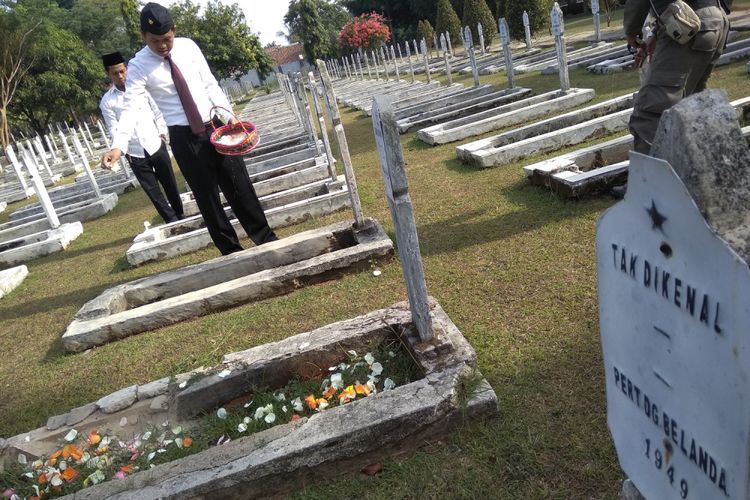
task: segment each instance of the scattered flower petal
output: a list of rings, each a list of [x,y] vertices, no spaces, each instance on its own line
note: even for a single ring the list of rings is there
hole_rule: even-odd
[[[253,400],[248,401],[250,402],[245,403],[243,407],[245,408],[245,409],[250,407],[252,405],[253,401]]]
[[[245,417],[243,420],[243,423],[247,424],[251,424],[249,423],[253,420],[249,417]]]
[[[150,452],[147,457],[147,461],[150,462],[156,456],[156,452]]]
[[[373,271],[373,276],[377,277],[381,276],[382,272],[381,271],[376,269],[376,270]]]
[[[386,378],[384,382],[384,390],[391,390],[395,388],[396,387],[396,383],[391,379],[390,378]]]
[[[315,410],[317,407],[317,401],[314,395],[309,395],[305,397],[305,401],[311,410]]]
[[[299,412],[303,412],[304,408],[302,401],[300,397],[296,397],[292,402],[293,407],[294,411]]]
[[[186,387],[187,385],[187,381],[185,381],[181,382],[178,386],[178,388],[182,389]]]
[[[172,429],[171,430],[174,435],[179,435],[183,432],[183,428],[180,426],[179,426]]]
[[[183,438],[183,446],[186,448],[190,447],[193,443],[193,439],[189,436],[187,436]]]
[[[228,369],[225,369],[220,372],[216,375],[220,378],[225,378],[229,375],[230,375],[232,371]]]
[[[381,374],[383,370],[383,366],[378,362],[375,363],[371,365],[372,375],[377,376]]]
[[[66,435],[64,438],[64,441],[69,442],[71,442],[75,440],[79,432],[75,429],[71,429]]]
[[[300,420],[301,417],[298,415],[294,414],[293,416],[292,414],[291,421],[295,421]]]
[[[178,437],[179,438],[176,438],[174,442],[179,449],[183,449],[183,439]]]
[[[28,464],[27,463],[27,459],[26,455],[22,454],[19,454],[17,458],[19,464],[24,465]]]
[[[288,413],[288,409],[286,405],[284,405],[283,407],[282,405],[282,410],[284,413]]]
[[[148,441],[150,438],[152,434],[152,432],[151,431],[147,431],[142,437],[143,442],[144,441]]]
[[[239,433],[243,433],[247,431],[247,426],[244,422],[239,424],[237,429]]]
[[[305,342],[299,345],[299,349],[301,350],[305,349],[311,345],[309,342]]]
[[[328,401],[324,399],[319,399],[317,402],[317,409],[321,411],[327,408],[329,405]]]
[[[227,417],[227,413],[226,409],[222,408],[218,408],[220,409],[217,412],[217,416],[221,419],[226,419]]]
[[[348,350],[350,351],[347,351],[350,356],[354,358],[358,357],[357,352],[353,350]]]
[[[365,361],[368,365],[372,365],[375,361],[375,360],[374,356],[370,353],[369,352],[365,355],[364,359]]]
[[[286,397],[284,393],[278,393],[274,395],[275,399],[279,401],[285,401],[286,399]]]
[[[336,373],[331,376],[331,387],[335,390],[339,390],[343,388],[344,386],[343,378],[342,374],[338,373]]]
[[[274,413],[268,413],[265,417],[265,422],[269,424],[273,423],[276,419],[276,417]]]

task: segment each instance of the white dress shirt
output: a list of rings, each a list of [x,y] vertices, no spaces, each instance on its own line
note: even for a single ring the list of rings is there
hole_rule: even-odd
[[[135,157],[141,158],[145,157],[144,151],[151,155],[155,154],[162,146],[162,140],[160,136],[168,133],[165,121],[158,107],[149,94],[145,93],[143,97],[133,102],[136,112],[136,119],[134,127],[131,127],[128,134],[129,138],[127,149],[121,150],[125,153]],[[100,102],[100,109],[111,138],[115,138],[118,133],[118,121],[122,114],[125,92],[118,89],[113,85],[111,89],[105,93]],[[123,136],[128,131],[123,130]]]
[[[136,120],[135,103],[146,93],[150,93],[164,117],[167,126],[190,125],[172,79],[169,62],[146,46],[137,53],[128,65],[128,73],[124,98],[124,108],[118,125],[118,135],[113,138],[113,147],[124,151],[129,139],[125,131],[131,129]],[[200,49],[190,38],[175,38],[170,55],[172,60],[183,74],[203,121],[209,122],[211,109],[215,105],[231,110],[231,105],[209,68],[207,62]],[[219,115],[228,120],[225,112],[218,111]]]

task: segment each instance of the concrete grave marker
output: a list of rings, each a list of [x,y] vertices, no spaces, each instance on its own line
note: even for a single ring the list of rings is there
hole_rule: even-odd
[[[512,57],[512,53],[510,47],[510,37],[508,24],[505,18],[500,18],[498,22],[499,32],[501,40],[506,68],[506,71],[508,79],[508,88],[515,88],[514,77],[514,71]]]
[[[557,2],[555,2],[551,11],[551,20],[552,30],[555,40],[558,64],[561,90],[568,91],[570,87],[569,73],[567,59],[567,52],[564,35],[564,23],[562,10]]]
[[[369,59],[365,50],[363,53],[364,58],[364,62],[368,73],[368,78],[371,79],[372,79],[372,71],[369,64]]]
[[[478,36],[480,41],[480,46],[481,54],[484,55],[486,54],[485,40],[484,37],[483,28],[480,22],[477,25]]]
[[[90,144],[88,139],[82,127],[79,125],[78,130],[74,129],[74,136],[76,132],[80,133],[82,140],[82,144],[85,145],[85,146],[88,151],[90,156],[94,158],[94,151],[92,145]]]
[[[597,233],[597,260],[601,331],[606,380],[608,421],[622,469],[646,499],[674,498],[693,499],[747,498],[750,486],[750,346],[748,334],[750,285],[748,234],[750,230],[750,154],[732,108],[720,91],[708,91],[689,97],[663,114],[652,152],[664,160],[631,152],[627,193],[624,200],[605,213],[599,221]]]
[[[414,50],[414,54],[416,55],[420,55],[419,47],[416,40],[414,39],[413,38],[412,42]]]
[[[601,26],[600,17],[599,0],[591,0],[591,9],[593,17],[594,22],[595,36],[595,42],[597,43],[601,42]]]
[[[427,45],[425,39],[422,39],[421,46],[424,63],[425,71],[426,76],[428,84],[432,82],[429,64],[429,56],[427,50]]]
[[[403,55],[400,43],[397,43],[396,46],[398,54],[399,60],[403,60]]]
[[[24,191],[28,194],[29,188],[20,163],[19,162],[12,147],[13,146],[8,145],[5,150],[6,155]]]
[[[44,137],[47,147],[54,162],[56,164],[60,163],[60,159],[57,157],[56,150],[53,146],[53,144],[48,134],[47,133]]]
[[[395,50],[393,46],[391,46],[390,50],[395,72],[396,77],[396,81],[400,81],[400,71],[398,65],[398,60],[396,59]]]
[[[364,218],[361,203],[358,192],[357,184],[348,144],[341,119],[336,98],[330,78],[324,64],[318,64],[325,97],[327,102],[327,106],[336,136],[342,162],[344,167],[344,171],[355,221],[355,227],[362,227],[364,224]]]
[[[40,176],[35,164],[28,154],[24,153],[23,158],[24,164],[28,172],[40,203],[46,216],[50,226],[53,229],[60,227],[60,222],[46,188]]]
[[[416,82],[414,71],[413,63],[411,55],[411,51],[408,43],[406,43],[406,50],[409,67],[410,75],[412,84]]]
[[[435,33],[433,33],[433,47],[436,52],[438,51],[438,41],[437,34]]]
[[[318,89],[313,72],[309,72],[308,75],[312,98],[319,125],[319,130],[324,144],[324,148],[328,162],[328,166],[331,182],[337,183],[338,179],[335,168],[335,159],[331,147],[324,115],[318,97]]]
[[[85,171],[95,193],[97,198],[102,198],[103,196],[96,179],[90,167],[88,159],[86,157],[81,143],[76,135],[73,135],[73,143],[77,153],[81,158],[84,170]]]
[[[470,29],[469,26],[465,26],[463,30],[463,37],[464,47],[468,54],[468,52],[469,48],[473,47],[473,37]]]
[[[451,57],[455,56],[454,55],[453,51],[451,38],[450,33],[446,31],[445,33],[447,45],[448,45],[448,50]]]
[[[385,190],[395,227],[399,254],[406,283],[412,317],[421,339],[426,341],[433,338],[434,334],[428,299],[427,291],[413,209],[409,193],[402,148],[392,103],[387,96],[375,96],[372,109],[373,127],[385,186]]]
[[[532,48],[532,44],[530,26],[530,20],[527,11],[523,11],[523,23],[525,34],[525,39],[527,50],[529,50]]]
[[[383,65],[385,78],[386,81],[389,81],[390,77],[387,62],[385,55],[383,46],[381,46],[380,49],[380,58]]]
[[[452,72],[450,63],[450,59],[447,52],[444,52],[443,55],[444,56],[445,70],[447,78],[447,82],[449,86],[453,84],[452,76]]]

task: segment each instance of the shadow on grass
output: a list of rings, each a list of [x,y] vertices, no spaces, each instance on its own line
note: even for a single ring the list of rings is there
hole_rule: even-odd
[[[60,260],[61,264],[65,259],[74,258],[80,255],[87,254],[93,254],[99,251],[104,250],[123,245],[125,245],[132,242],[133,236],[127,236],[119,239],[96,245],[84,247],[72,250],[68,249],[59,254],[62,258]]]
[[[568,219],[573,219],[603,209],[605,201],[595,200],[579,203],[563,199],[528,184],[523,180],[503,189],[498,190],[497,195],[519,206],[518,210],[511,213],[506,213],[490,218],[484,218],[487,209],[476,210],[440,221],[418,226],[422,256],[459,252],[463,249],[513,237],[531,231]]]
[[[0,316],[3,320],[30,317],[42,311],[46,313],[72,305],[81,306],[86,302],[96,297],[105,290],[117,285],[101,284],[101,285],[83,288],[70,292],[62,293],[58,295],[42,297],[34,300],[30,300],[10,306],[4,307],[0,306]]]

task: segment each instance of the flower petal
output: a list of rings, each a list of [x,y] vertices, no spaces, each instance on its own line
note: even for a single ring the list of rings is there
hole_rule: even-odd
[[[226,419],[227,417],[227,413],[226,409],[222,408],[219,408],[217,412],[217,416],[221,419]]]

